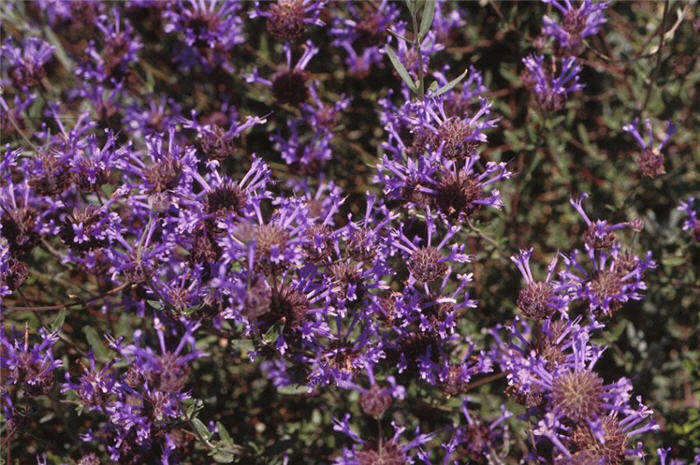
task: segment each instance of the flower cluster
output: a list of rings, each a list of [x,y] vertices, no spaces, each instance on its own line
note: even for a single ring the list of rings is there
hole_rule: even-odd
[[[643,137],[638,131],[639,119],[634,119],[631,124],[625,125],[622,129],[632,135],[638,143],[642,151],[638,158],[639,170],[642,175],[648,177],[653,178],[665,173],[664,162],[664,158],[661,151],[675,132],[676,128],[672,122],[668,122],[664,139],[654,147],[654,140],[651,121],[647,118],[644,122],[644,127],[646,130],[648,139],[645,141]]]
[[[558,252],[539,276],[534,246],[508,259],[503,241],[491,239],[483,228],[497,227],[525,164],[503,148],[506,105],[491,88],[494,78],[478,64],[457,68],[443,59],[465,35],[465,6],[439,2],[378,2],[171,0],[133,0],[117,4],[57,0],[1,7],[13,25],[2,47],[0,132],[8,139],[0,154],[0,360],[4,447],[32,437],[31,428],[46,422],[58,432],[72,463],[168,464],[265,460],[295,463],[284,442],[263,447],[228,436],[227,427],[241,434],[307,435],[283,424],[297,414],[249,407],[291,393],[320,406],[313,411],[315,426],[334,436],[326,462],[347,465],[423,463],[504,463],[507,457],[526,463],[612,465],[643,456],[640,434],[656,429],[651,410],[640,401],[627,377],[607,381],[595,368],[606,350],[596,337],[628,302],[643,299],[646,273],[656,266],[650,252],[638,253],[625,236],[642,232],[642,220],[614,222],[589,217],[582,205],[587,193],[570,203],[583,220],[578,248]],[[580,89],[584,39],[600,32],[608,2],[547,0],[560,17],[544,16],[542,32],[556,41],[552,49],[523,57],[523,84],[532,91],[542,117],[563,109]],[[479,324],[490,311],[482,270],[519,270],[526,282],[513,302],[522,314],[510,322]],[[661,152],[676,128],[670,123],[662,142],[639,136],[637,119],[623,128],[641,144],[640,171],[651,178],[664,172]],[[700,240],[700,226],[692,197],[678,208],[689,216],[682,227]],[[355,183],[348,166],[360,167],[367,183]],[[250,421],[226,426],[219,419],[240,416]],[[498,380],[487,396],[474,389]],[[375,88],[375,80],[391,82],[390,89]],[[327,69],[345,65],[341,78]],[[324,438],[302,439],[315,448]],[[514,435],[522,447],[512,453]],[[241,396],[229,398],[231,384]],[[520,221],[514,211],[508,227]]]
[[[685,202],[681,202],[677,209],[684,212],[687,217],[684,221],[682,228],[684,231],[688,231],[694,239],[700,241],[700,219],[698,219],[698,214],[695,207],[695,197],[691,197]]]
[[[539,460],[557,464],[596,463],[617,464],[632,456],[643,458],[642,446],[633,444],[633,436],[656,428],[650,409],[642,404],[638,398],[633,401],[631,382],[625,377],[607,385],[594,368],[606,348],[592,342],[595,333],[605,326],[603,321],[621,308],[626,301],[642,299],[640,291],[646,288],[643,278],[645,270],[655,266],[649,252],[642,258],[623,248],[614,233],[624,228],[641,229],[640,221],[610,224],[605,220],[592,221],[583,209],[582,202],[588,195],[583,195],[571,203],[589,227],[582,234],[585,250],[557,254],[549,265],[544,280],[536,280],[530,265],[533,249],[523,251],[512,259],[522,274],[526,285],[520,292],[517,303],[526,320],[516,319],[511,325],[493,333],[498,342],[494,357],[507,376],[512,395],[528,408],[530,418],[534,418],[533,433],[551,444],[551,457],[542,456],[541,450],[536,451]],[[581,302],[589,310],[578,316],[574,316]],[[564,270],[556,270],[560,256],[564,264]],[[582,263],[581,255],[588,257],[590,264]]]

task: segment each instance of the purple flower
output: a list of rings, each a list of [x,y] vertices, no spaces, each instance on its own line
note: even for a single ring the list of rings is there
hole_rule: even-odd
[[[323,102],[319,96],[317,91],[316,86],[310,86],[310,93],[313,104],[305,103],[301,104],[302,113],[306,122],[318,131],[325,131],[332,132],[337,124],[339,114],[350,106],[352,99],[342,94],[332,105]]]
[[[380,48],[386,43],[388,27],[395,23],[399,15],[399,7],[393,2],[382,0],[377,6],[362,2],[358,3],[347,2],[342,5],[347,9],[347,17],[337,15],[330,32],[333,37],[333,45],[344,49],[348,55],[345,62],[351,74],[359,78],[365,78],[370,74],[372,65],[382,63],[383,57]]]
[[[606,249],[612,246],[616,240],[615,231],[627,228],[632,229],[637,232],[643,230],[643,224],[642,220],[637,219],[630,222],[623,222],[615,224],[610,224],[605,220],[600,220],[592,221],[585,212],[582,205],[583,201],[589,196],[584,192],[578,200],[570,199],[570,203],[585,221],[588,227],[583,235],[584,241],[589,248],[596,249]]]
[[[202,150],[210,160],[217,160],[222,161],[232,156],[235,150],[235,140],[239,138],[243,132],[258,124],[265,124],[268,120],[254,116],[249,116],[242,122],[232,121],[227,130],[215,122],[204,124],[197,123],[196,113],[193,109],[191,116],[191,120],[182,119],[183,127],[195,130],[200,141]]]
[[[610,316],[629,300],[641,300],[643,294],[639,293],[647,288],[643,279],[645,270],[657,266],[651,258],[651,252],[647,253],[645,257],[639,257],[629,252],[622,252],[618,244],[614,244],[610,250],[594,249],[586,245],[585,252],[590,264],[588,268],[578,261],[580,251],[576,250],[569,255],[563,255],[563,259],[566,269],[560,276],[571,283],[572,297],[589,301],[589,310]]]
[[[415,82],[418,77],[419,61],[417,53],[412,43],[392,35],[387,42],[391,43],[395,40],[397,42],[396,53],[399,60],[405,67]],[[437,42],[435,32],[431,30],[424,36],[419,48],[422,56],[423,72],[428,74],[431,55],[444,49],[444,45]],[[392,29],[400,36],[405,37],[410,34],[406,22],[398,22]],[[406,83],[401,79],[402,87],[406,88]]]
[[[28,88],[37,86],[46,74],[44,67],[53,55],[54,47],[38,38],[31,37],[23,40],[20,47],[14,46],[9,38],[6,42],[0,49],[4,61],[3,68],[6,68],[13,85],[18,89],[26,92]]]
[[[192,147],[179,142],[174,127],[170,127],[167,134],[155,134],[146,138],[147,153],[137,152],[129,152],[126,158],[119,163],[119,167],[126,173],[134,176],[135,182],[124,185],[138,189],[139,195],[132,195],[132,205],[148,211],[153,208],[162,211],[175,206],[188,196],[191,191],[192,180],[197,165],[196,150]]]
[[[524,85],[534,91],[538,106],[545,111],[555,111],[564,108],[569,93],[581,90],[586,86],[579,83],[579,74],[581,67],[575,57],[561,58],[559,65],[559,72],[557,76],[554,71],[550,72],[545,64],[545,56],[532,54],[522,60],[525,66],[524,78]]]
[[[108,403],[109,398],[114,395],[115,390],[115,386],[117,382],[113,374],[113,366],[116,361],[115,359],[98,370],[96,367],[94,354],[88,353],[88,359],[89,365],[86,367],[82,361],[78,361],[83,371],[77,383],[73,383],[68,372],[66,374],[66,381],[62,387],[62,393],[70,390],[75,392],[83,406],[90,410],[95,410],[103,412],[105,407]]]
[[[40,240],[42,224],[42,217],[45,213],[41,211],[39,200],[32,193],[26,180],[23,184],[16,183],[3,187],[0,191],[0,223],[2,235],[7,241],[10,252],[13,256],[20,257],[30,253]]]
[[[127,75],[129,65],[137,60],[137,53],[142,47],[142,43],[133,35],[133,29],[127,20],[121,21],[119,9],[113,8],[112,16],[100,15],[95,21],[96,26],[103,36],[101,40],[102,46],[99,52],[95,41],[90,42],[85,53],[91,58],[92,62],[87,62],[78,68],[78,75],[86,78],[113,83],[121,82]]]
[[[360,392],[360,405],[364,413],[377,418],[381,418],[383,414],[391,405],[394,399],[402,401],[405,395],[405,390],[403,386],[397,384],[393,376],[388,376],[386,379],[387,386],[382,388],[376,380],[372,367],[368,364],[366,367],[366,371],[370,386],[369,388],[365,388],[350,381],[343,381],[339,383],[340,387],[354,390]]]
[[[456,117],[457,120],[465,119],[469,120],[469,116],[473,114],[478,115],[477,119],[471,122],[473,124],[480,119],[479,124],[481,131],[495,127],[495,123],[500,119],[487,120],[490,114],[492,104],[483,98],[476,98],[487,92],[488,88],[484,85],[482,73],[470,65],[467,76],[462,81],[460,85],[461,89],[459,92],[447,92],[441,99],[441,106],[437,111],[446,115],[443,119],[447,120],[450,117]],[[440,86],[446,85],[449,81],[447,77],[441,72],[433,72]],[[474,137],[473,141],[477,141]]]
[[[73,391],[83,406],[102,413],[104,419],[97,425],[98,431],[91,430],[81,436],[85,442],[99,442],[105,445],[110,457],[114,461],[133,463],[143,463],[147,457],[168,456],[174,452],[171,435],[176,433],[177,426],[185,411],[185,403],[191,395],[184,390],[189,377],[191,361],[207,355],[194,348],[194,332],[199,327],[198,323],[180,320],[185,330],[173,350],[169,349],[166,339],[172,333],[156,318],[156,332],[160,351],[155,351],[137,344],[142,334],[140,330],[135,333],[135,344],[124,346],[121,340],[111,341],[109,346],[120,354],[98,370],[93,357],[89,356],[89,367],[83,366],[83,374],[76,383],[67,378],[63,391]]]
[[[254,8],[249,14],[250,18],[254,18],[261,17],[266,18],[266,26],[269,33],[275,37],[286,40],[294,39],[302,35],[309,25],[325,26],[325,24],[319,17],[325,5],[326,1],[322,0],[277,0],[273,2],[264,2],[269,7],[265,10],[262,9],[258,0],[256,0]]]
[[[126,107],[123,122],[133,134],[137,134],[142,138],[146,136],[150,136],[156,133],[163,133],[167,131],[168,127],[174,126],[181,117],[181,105],[172,98],[161,96],[155,96],[142,103],[144,106],[139,103],[135,102]]]
[[[498,189],[486,190],[493,184],[502,179],[509,178],[511,173],[507,169],[505,163],[487,162],[483,172],[476,171],[479,157],[475,156],[462,160],[464,164],[461,168],[456,162],[443,158],[440,149],[436,152],[430,153],[415,160],[409,157],[393,160],[385,156],[378,166],[377,180],[384,185],[384,192],[389,198],[402,200],[409,206],[413,206],[421,210],[432,208],[445,218],[462,220],[482,206],[489,206],[500,208],[502,203]]]
[[[464,244],[452,244],[448,249],[447,255],[441,250],[446,247],[451,238],[459,231],[458,227],[450,228],[437,245],[432,244],[433,235],[437,232],[435,224],[431,221],[427,221],[427,237],[422,245],[417,245],[424,241],[416,236],[412,239],[408,238],[403,231],[405,230],[403,222],[400,229],[394,232],[395,238],[393,245],[396,249],[402,252],[406,260],[407,267],[411,276],[409,283],[422,283],[426,286],[433,281],[443,278],[450,270],[447,262],[465,263],[470,260],[469,256],[463,253]]]
[[[346,414],[342,420],[334,419],[334,425],[333,430],[344,434],[351,438],[355,443],[352,448],[343,449],[342,456],[335,460],[335,465],[365,465],[381,463],[413,463],[413,455],[426,464],[430,464],[429,454],[421,448],[433,439],[434,434],[421,434],[419,427],[414,431],[412,440],[407,442],[401,442],[400,438],[407,428],[400,427],[393,422],[394,435],[390,438],[379,438],[378,443],[363,439],[350,426],[350,414]]]
[[[695,240],[700,241],[700,221],[696,210],[695,209],[695,197],[691,197],[685,202],[681,202],[677,209],[685,213],[689,217],[685,219],[682,227],[683,231],[689,231],[691,235]]]
[[[26,129],[25,118],[23,115],[25,111],[37,98],[37,94],[33,93],[25,96],[15,95],[12,102],[14,107],[10,106],[4,97],[0,96],[0,107],[4,110],[0,112],[0,131],[7,137],[17,135]]]
[[[92,134],[88,135],[81,144],[81,150],[77,150],[72,154],[69,170],[77,187],[83,192],[94,192],[98,194],[103,185],[107,183],[116,169],[118,162],[126,157],[129,149],[125,147],[119,148],[115,147],[115,135],[108,131],[104,144],[100,148],[96,135]]]
[[[40,342],[29,345],[29,329],[25,328],[24,335],[15,330],[8,336],[4,324],[0,329],[0,342],[2,349],[0,353],[0,368],[4,373],[2,381],[4,394],[10,386],[16,386],[22,388],[27,396],[35,396],[46,393],[53,387],[55,379],[54,371],[62,365],[62,361],[54,359],[53,350],[58,338],[58,334],[54,332],[50,333],[43,328],[39,330]],[[14,416],[9,412],[8,419]]]
[[[552,5],[562,14],[561,24],[549,16],[543,16],[543,33],[556,38],[558,54],[563,55],[577,55],[583,50],[583,38],[599,33],[600,28],[606,21],[603,12],[608,6],[608,0],[584,0],[580,2],[576,2],[569,0],[541,0],[545,3]]]
[[[448,43],[450,40],[450,36],[456,33],[467,24],[466,20],[462,17],[464,13],[459,10],[459,4],[455,5],[454,9],[450,9],[450,5],[446,3],[436,3],[435,12],[431,28],[436,34],[436,40],[440,43]]]
[[[332,133],[325,131],[316,131],[307,138],[303,138],[299,133],[298,127],[305,122],[302,120],[290,120],[287,124],[290,133],[288,137],[283,137],[280,133],[274,134],[271,138],[275,145],[275,149],[280,152],[282,159],[296,171],[300,174],[306,176],[320,172],[322,164],[332,158],[332,149],[330,144],[332,137]]]
[[[310,93],[309,88],[307,83],[309,76],[305,69],[311,59],[318,53],[319,49],[311,41],[307,41],[302,55],[295,65],[292,67],[292,50],[290,45],[286,42],[284,45],[286,60],[286,69],[275,74],[272,80],[265,79],[259,76],[257,67],[252,72],[245,80],[249,83],[256,83],[261,84],[270,88],[274,97],[279,104],[288,104],[294,106],[298,106],[308,100]]]
[[[462,412],[466,421],[466,424],[456,429],[453,435],[448,443],[442,445],[446,449],[444,465],[448,463],[447,461],[450,456],[455,453],[460,454],[465,453],[470,459],[477,461],[483,457],[498,454],[497,446],[504,443],[507,436],[507,427],[503,423],[513,415],[506,410],[505,406],[501,405],[501,414],[494,420],[488,423],[479,418],[474,412],[470,413],[467,406],[471,399],[469,396],[465,396],[462,402]]]
[[[164,27],[165,33],[178,33],[184,37],[184,42],[187,47],[179,52],[177,59],[183,67],[189,67],[195,65],[201,65],[205,71],[209,72],[218,66],[229,72],[233,72],[233,67],[230,61],[229,53],[234,46],[245,41],[243,33],[243,22],[239,14],[243,2],[235,1],[206,0],[178,0],[168,4],[168,9],[163,12],[163,17],[167,21]]]
[[[554,257],[547,269],[547,274],[544,281],[535,281],[529,263],[533,249],[521,250],[519,255],[510,258],[515,263],[525,280],[527,286],[521,290],[517,302],[518,308],[528,317],[540,320],[551,317],[556,311],[565,314],[568,306],[568,284],[551,280],[557,266],[557,256]]]
[[[25,282],[29,275],[29,271],[26,263],[13,257],[8,246],[7,241],[2,241],[0,244],[0,307],[4,296],[11,295],[13,291],[17,289]]]
[[[622,129],[632,135],[636,140],[642,150],[641,156],[637,157],[641,175],[653,178],[666,172],[663,165],[664,159],[663,154],[660,152],[667,143],[672,135],[676,132],[676,126],[669,120],[664,138],[655,147],[651,119],[644,120],[644,127],[646,130],[648,138],[646,142],[638,130],[639,120],[635,119],[629,124],[625,125]]]
[[[399,7],[393,2],[382,0],[378,5],[370,5],[361,2],[357,3],[349,2],[343,4],[347,11],[347,18],[340,15],[336,16],[330,32],[334,38],[333,45],[341,47],[349,46],[358,48],[363,51],[369,48],[377,49],[385,44],[387,35],[387,29],[396,22],[400,14]]]

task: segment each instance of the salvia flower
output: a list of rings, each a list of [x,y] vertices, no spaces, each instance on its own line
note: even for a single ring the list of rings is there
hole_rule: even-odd
[[[579,82],[580,65],[574,57],[561,58],[557,67],[557,61],[551,61],[551,69],[548,69],[543,55],[532,54],[522,60],[525,66],[524,84],[533,90],[537,104],[543,111],[555,111],[564,108],[569,94],[583,89],[584,85]]]
[[[453,244],[448,249],[448,253],[444,255],[442,250],[447,246],[450,240],[458,231],[458,227],[450,228],[438,243],[434,246],[432,239],[436,231],[436,225],[428,220],[427,229],[427,236],[424,242],[419,238],[410,239],[405,235],[403,223],[395,233],[396,239],[393,245],[405,255],[407,267],[410,272],[413,281],[426,284],[442,278],[449,270],[448,262],[463,263],[470,261],[468,255],[463,253],[464,244]]]
[[[303,137],[299,130],[299,126],[303,124],[304,120],[290,120],[287,124],[289,131],[289,135],[285,137],[279,132],[271,136],[271,140],[275,145],[275,149],[280,152],[282,159],[291,167],[301,175],[309,175],[317,173],[324,162],[329,161],[332,157],[332,148],[330,143],[333,135],[328,131],[316,131],[307,137]]]
[[[266,86],[270,88],[274,97],[279,104],[286,104],[298,106],[308,100],[310,93],[308,85],[309,76],[305,69],[312,58],[318,53],[319,49],[311,41],[307,41],[302,55],[294,66],[292,66],[292,51],[291,46],[286,42],[284,46],[286,61],[286,69],[275,74],[272,80],[265,79],[259,76],[257,68],[254,68],[252,74],[246,78],[247,82],[252,83],[258,83]]]
[[[28,38],[23,40],[20,47],[13,45],[10,39],[0,48],[0,52],[4,61],[3,68],[6,68],[11,81],[16,86],[17,90],[25,90],[37,86],[46,75],[45,66],[53,55],[54,47],[38,38]]]
[[[608,2],[604,0],[585,0],[578,2],[567,0],[541,0],[545,3],[554,6],[560,13],[562,17],[560,23],[546,14],[543,18],[543,32],[557,40],[557,50],[560,55],[577,55],[583,50],[583,39],[588,36],[597,34],[606,20],[603,12],[608,6]]]
[[[486,98],[480,98],[477,111],[449,117],[445,108],[446,100],[438,98],[431,104],[425,105],[422,117],[413,124],[415,138],[413,144],[414,151],[418,156],[428,150],[441,150],[441,155],[450,160],[463,160],[475,156],[480,145],[487,142],[486,130],[496,127],[497,118],[489,119],[492,105]]]
[[[483,457],[499,452],[498,446],[503,443],[508,434],[508,428],[503,423],[513,415],[506,410],[505,406],[501,406],[501,414],[490,423],[479,418],[474,412],[470,413],[467,405],[471,400],[470,396],[465,396],[462,403],[462,411],[466,424],[457,428],[451,439],[447,444],[443,444],[446,450],[444,464],[453,454],[460,458],[460,454],[465,454],[472,460],[477,461]]]
[[[646,131],[647,141],[638,131],[639,119],[635,119],[629,124],[623,126],[623,130],[631,134],[638,143],[642,151],[638,159],[639,168],[642,175],[653,178],[665,173],[664,164],[664,157],[661,151],[668,142],[670,138],[676,131],[676,126],[670,121],[668,121],[667,128],[663,139],[657,144],[654,143],[654,137],[651,119],[645,119],[643,124]]]
[[[183,127],[195,130],[200,141],[202,151],[206,154],[209,159],[222,161],[232,156],[236,149],[236,140],[247,130],[256,125],[267,123],[267,119],[254,116],[249,116],[241,122],[237,121],[232,121],[227,129],[214,122],[204,124],[197,122],[196,112],[193,109],[190,120],[183,119]]]
[[[0,241],[0,304],[1,306],[3,296],[11,295],[13,291],[17,289],[25,282],[28,277],[29,273],[26,263],[13,257],[8,246],[6,241]]]
[[[382,388],[376,380],[372,367],[368,364],[366,368],[366,373],[369,380],[370,387],[366,388],[349,381],[344,381],[339,383],[339,387],[352,389],[360,392],[360,404],[364,413],[373,417],[380,418],[383,414],[391,405],[394,399],[401,401],[405,395],[405,390],[403,386],[397,384],[393,376],[386,377],[386,382],[387,386]]]
[[[547,274],[544,281],[536,281],[533,276],[530,266],[530,260],[533,249],[523,250],[516,256],[511,257],[511,261],[516,264],[526,282],[526,287],[521,290],[517,302],[518,308],[527,316],[534,319],[544,319],[550,317],[556,312],[565,312],[567,308],[568,304],[567,292],[568,288],[567,284],[553,281],[552,277],[556,269],[557,261],[557,256],[554,257],[547,269]]]
[[[320,15],[325,5],[326,1],[322,0],[278,0],[271,2],[264,2],[266,9],[261,8],[260,2],[256,0],[254,9],[250,11],[249,16],[253,18],[261,17],[266,19],[266,26],[269,33],[275,37],[286,40],[294,39],[302,35],[306,30],[309,25],[324,26],[325,23],[320,19]]]
[[[184,35],[184,42],[187,48],[181,51],[177,57],[183,66],[202,65],[205,71],[210,71],[218,66],[230,72],[234,71],[228,55],[234,46],[245,41],[243,33],[243,22],[239,12],[243,2],[233,1],[207,0],[179,0],[168,4],[168,9],[162,14],[167,21],[164,28],[166,33],[174,33]]]
[[[641,291],[645,290],[644,274],[645,270],[656,266],[649,251],[644,257],[639,257],[622,252],[618,244],[608,250],[594,249],[586,245],[584,254],[588,259],[590,266],[586,267],[579,260],[580,251],[576,250],[568,255],[563,255],[563,260],[566,268],[561,277],[571,283],[571,292],[574,297],[588,301],[590,310],[609,316],[615,312],[626,302],[630,300],[642,300]]]
[[[582,205],[584,200],[588,198],[588,194],[584,193],[576,200],[570,198],[570,203],[583,219],[587,225],[587,228],[583,235],[584,242],[589,247],[595,249],[606,249],[610,247],[615,243],[616,239],[615,231],[628,228],[638,232],[642,230],[643,224],[642,220],[637,219],[629,222],[623,222],[615,224],[609,224],[607,220],[600,220],[592,221],[585,212]]]
[[[687,215],[682,227],[683,231],[689,231],[692,237],[699,241],[700,241],[700,221],[698,218],[698,214],[695,208],[695,197],[691,197],[685,202],[681,202],[677,209],[683,212]]]
[[[137,61],[137,54],[142,46],[141,42],[135,37],[133,29],[127,20],[122,21],[120,16],[119,9],[114,8],[111,16],[101,14],[95,21],[95,25],[102,34],[101,41],[101,49],[93,40],[89,44],[85,53],[92,60],[79,67],[78,74],[89,79],[94,79],[98,81],[115,82],[121,81],[127,74],[129,64]]]
[[[350,73],[356,77],[363,78],[368,76],[373,65],[381,63],[384,58],[380,48],[387,42],[387,31],[390,25],[395,23],[399,15],[399,9],[395,3],[383,0],[377,5],[364,2],[357,3],[347,2],[343,4],[347,10],[347,17],[340,15],[336,16],[333,26],[330,31],[333,37],[333,45],[344,49],[348,55],[345,61]]]
[[[350,415],[346,414],[342,420],[335,419],[333,429],[350,437],[355,443],[352,448],[343,449],[341,456],[334,463],[338,465],[367,465],[383,463],[392,464],[414,464],[414,456],[426,464],[430,464],[429,456],[421,447],[433,439],[434,434],[421,434],[418,428],[414,431],[414,439],[404,443],[400,439],[406,428],[400,427],[393,422],[394,434],[391,438],[379,438],[378,442],[364,439],[353,430],[350,425]]]
[[[3,325],[0,329],[0,341],[2,348],[0,355],[0,368],[4,373],[2,383],[6,390],[8,386],[15,385],[24,389],[27,395],[34,396],[47,393],[53,386],[55,380],[54,371],[62,364],[60,360],[54,359],[53,350],[58,338],[58,334],[54,332],[49,332],[43,329],[39,329],[40,342],[29,345],[30,337],[28,327],[23,334],[13,330],[9,335]]]

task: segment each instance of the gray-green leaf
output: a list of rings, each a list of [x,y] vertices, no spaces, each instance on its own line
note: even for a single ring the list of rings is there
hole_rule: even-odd
[[[385,50],[398,74],[410,89],[414,92],[419,88],[413,81],[408,72],[404,66],[400,61],[398,57],[390,45],[386,45]]]
[[[428,32],[432,24],[434,17],[436,5],[436,0],[427,0],[423,10],[419,32],[418,37],[418,41],[421,42]]]
[[[202,421],[196,418],[191,420],[194,427],[199,435],[203,438],[208,441],[211,437],[212,434],[206,426]]]
[[[434,95],[439,96],[445,93],[453,88],[458,84],[465,78],[469,71],[467,68],[461,75],[446,84],[436,91]]]

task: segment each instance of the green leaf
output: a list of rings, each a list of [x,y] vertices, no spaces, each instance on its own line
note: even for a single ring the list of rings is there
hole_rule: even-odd
[[[64,309],[61,309],[56,317],[50,325],[51,330],[54,331],[60,330],[64,324],[67,313],[67,311],[64,307]]]
[[[217,421],[216,424],[221,441],[231,447],[235,444],[226,429],[222,423]]]
[[[414,92],[419,88],[413,81],[408,72],[404,66],[400,61],[393,49],[389,45],[385,45],[385,50],[398,74],[410,89]]]
[[[88,343],[91,349],[96,356],[101,359],[108,359],[109,355],[100,337],[95,329],[91,326],[86,326],[82,328],[82,330],[86,337]]]
[[[407,7],[411,16],[416,16],[418,12],[418,0],[405,0],[406,4]]]
[[[234,460],[234,455],[226,451],[219,451],[214,454],[213,454],[212,458],[218,463],[232,463]]]
[[[388,32],[399,40],[404,42],[411,43],[411,41],[407,38],[395,31],[391,29],[387,29]]]
[[[308,388],[306,386],[298,385],[291,385],[287,386],[283,386],[277,389],[280,394],[290,395],[294,395],[305,394],[308,392]]]
[[[663,257],[661,261],[664,266],[670,267],[674,267],[679,266],[685,263],[686,262],[686,258],[681,256],[669,255]]]
[[[248,352],[254,350],[255,348],[253,341],[250,339],[231,339],[230,342],[231,346],[243,352]]]
[[[192,423],[198,434],[203,438],[207,440],[211,438],[212,434],[204,424],[202,421],[197,418],[191,420]]]
[[[436,0],[427,0],[423,10],[419,32],[418,37],[418,41],[421,42],[428,32],[433,22],[435,12],[436,4]]]
[[[434,96],[439,96],[445,93],[453,88],[465,78],[469,71],[469,69],[465,69],[465,71],[459,76],[446,84],[435,92]]]

